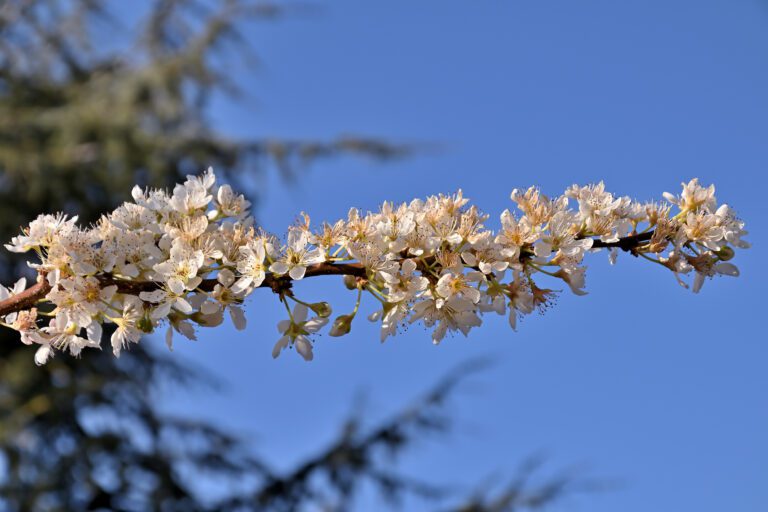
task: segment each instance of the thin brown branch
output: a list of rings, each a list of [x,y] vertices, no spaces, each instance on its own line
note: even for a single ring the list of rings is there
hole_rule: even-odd
[[[40,274],[39,278],[37,283],[18,294],[10,297],[0,302],[0,317],[7,315],[11,313],[30,309],[34,307],[38,301],[44,298],[51,291],[51,286],[45,278],[45,274]]]
[[[32,308],[50,292],[51,287],[42,273],[37,283],[20,293],[0,302],[0,317]],[[366,269],[359,263],[333,263],[326,262],[308,266],[304,277],[310,277],[326,275],[349,275],[362,278],[366,277]],[[142,292],[156,290],[160,287],[159,283],[152,281],[131,281],[118,278],[107,273],[97,276],[103,286],[117,285],[117,293],[136,295]],[[653,231],[621,238],[615,242],[604,242],[598,239],[594,240],[592,248],[617,248],[631,252],[639,246],[651,239]],[[276,293],[281,293],[290,289],[293,280],[287,275],[278,276],[268,272],[260,287],[269,288]],[[200,290],[208,292],[212,291],[218,282],[216,279],[206,279],[199,286]]]
[[[648,232],[642,233],[621,238],[615,242],[604,242],[598,239],[594,239],[592,247],[595,248],[617,248],[631,252],[639,246],[648,241],[652,238],[654,231],[650,231]]]
[[[42,274],[37,283],[20,293],[0,302],[0,317],[16,312],[32,308],[50,292],[51,286]],[[350,275],[358,277],[365,277],[366,270],[359,263],[320,263],[307,267],[305,277],[311,277],[325,275]],[[102,274],[97,277],[103,286],[115,285],[119,294],[137,295],[142,292],[156,290],[160,287],[159,283],[152,281],[131,281],[118,278],[108,274]],[[269,288],[278,293],[290,288],[292,280],[289,276],[277,276],[273,274],[267,274],[260,287]],[[206,279],[199,285],[199,289],[208,292],[212,291],[218,282],[216,279]]]

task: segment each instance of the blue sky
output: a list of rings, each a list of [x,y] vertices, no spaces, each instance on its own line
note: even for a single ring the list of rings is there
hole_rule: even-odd
[[[487,356],[496,364],[459,391],[450,407],[458,426],[448,438],[426,440],[401,461],[406,472],[469,490],[490,476],[511,477],[518,462],[531,452],[546,451],[552,470],[577,464],[586,474],[620,483],[613,491],[567,499],[562,509],[593,512],[762,511],[768,507],[768,351],[762,315],[766,277],[759,263],[765,246],[768,128],[768,3],[755,0],[618,2],[612,1],[367,1],[339,0],[320,4],[321,10],[254,27],[247,32],[263,63],[255,70],[232,62],[230,71],[248,94],[243,102],[216,101],[211,112],[215,125],[231,135],[324,138],[352,132],[433,146],[420,155],[386,164],[350,157],[316,164],[289,185],[273,173],[253,179],[261,198],[256,214],[267,229],[281,233],[302,209],[316,222],[343,217],[350,206],[373,210],[384,200],[403,201],[460,188],[497,223],[513,188],[537,185],[553,196],[571,184],[604,180],[613,192],[650,200],[694,177],[716,184],[718,199],[735,207],[748,224],[753,249],[736,256],[743,277],[714,279],[696,296],[678,286],[670,273],[625,255],[611,268],[604,254],[588,256],[588,297],[563,296],[546,315],[527,317],[513,333],[502,318],[489,318],[482,328],[433,346],[427,333],[417,326],[380,345],[376,326],[359,317],[349,337],[318,337],[314,362],[307,364],[290,351],[274,361],[270,354],[284,310],[266,291],[248,300],[249,329],[239,333],[229,325],[201,332],[199,342],[176,342],[175,353],[214,372],[229,385],[223,393],[169,391],[164,397],[167,409],[214,419],[251,439],[256,450],[284,469],[329,441],[360,391],[367,393],[366,417],[372,422],[399,409],[458,363]],[[301,298],[330,300],[339,314],[353,308],[354,296],[334,277],[303,282],[295,288]]]

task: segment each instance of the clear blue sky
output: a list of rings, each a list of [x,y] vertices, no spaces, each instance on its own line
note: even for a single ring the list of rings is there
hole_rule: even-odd
[[[326,138],[352,132],[411,142],[435,142],[441,149],[386,165],[349,157],[317,164],[289,186],[273,174],[253,182],[263,198],[256,212],[266,228],[280,232],[304,209],[316,222],[343,217],[350,205],[373,210],[383,200],[401,201],[460,188],[496,222],[513,188],[536,184],[553,196],[571,184],[604,180],[614,192],[649,200],[693,177],[717,184],[718,200],[733,205],[747,222],[753,249],[737,256],[743,277],[709,281],[698,297],[680,288],[670,273],[623,255],[612,268],[603,254],[589,257],[588,297],[564,295],[547,315],[526,317],[515,334],[502,318],[488,318],[483,328],[433,347],[427,333],[416,327],[380,345],[377,327],[359,317],[350,336],[340,339],[319,337],[311,365],[289,351],[275,361],[269,355],[284,311],[266,291],[248,302],[249,329],[239,333],[228,325],[200,333],[200,342],[177,342],[175,353],[206,367],[229,383],[223,394],[170,392],[165,396],[168,409],[217,420],[252,439],[254,448],[285,469],[333,437],[359,391],[368,391],[367,417],[373,422],[400,408],[454,366],[473,357],[491,357],[497,364],[457,394],[451,408],[458,426],[450,437],[423,441],[399,466],[414,475],[469,489],[489,476],[512,476],[518,460],[541,449],[550,455],[550,469],[579,464],[588,474],[621,483],[615,491],[569,499],[561,509],[595,512],[760,512],[768,509],[768,347],[764,333],[766,272],[758,262],[765,260],[768,145],[768,2],[755,0],[557,1],[364,1],[321,2],[321,11],[258,26],[248,33],[263,62],[255,71],[233,64],[231,71],[247,92],[246,103],[216,102],[212,116],[217,126],[234,136],[276,136]],[[339,313],[352,308],[354,298],[336,278],[321,278],[295,287],[303,298],[330,298]]]

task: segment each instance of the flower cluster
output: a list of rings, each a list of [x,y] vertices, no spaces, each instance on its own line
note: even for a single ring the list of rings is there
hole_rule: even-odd
[[[606,192],[604,185],[572,186],[560,197],[548,198],[535,187],[511,192],[518,211],[502,211],[498,232],[484,227],[488,217],[459,193],[414,200],[407,204],[384,203],[376,213],[350,209],[346,219],[312,228],[306,213],[290,228],[284,241],[257,228],[248,213],[249,202],[226,185],[218,186],[212,169],[168,191],[133,189],[133,198],[86,229],[64,215],[41,215],[5,247],[12,252],[35,251],[39,260],[28,264],[38,272],[38,283],[27,289],[23,278],[11,290],[0,286],[0,322],[19,332],[23,343],[39,345],[34,359],[41,365],[59,349],[77,355],[85,347],[101,347],[104,324],[109,324],[114,355],[164,324],[169,348],[175,331],[194,340],[196,327],[219,326],[227,312],[237,329],[245,328],[244,299],[257,288],[269,288],[285,306],[288,318],[277,325],[281,336],[272,350],[275,358],[286,348],[294,348],[306,360],[313,359],[312,335],[329,323],[332,312],[327,302],[308,303],[295,296],[293,283],[317,275],[341,275],[346,288],[357,292],[355,308],[332,321],[330,336],[349,334],[363,294],[371,295],[381,306],[368,319],[380,323],[382,342],[407,323],[420,322],[432,329],[432,342],[439,343],[449,332],[467,332],[480,325],[484,314],[506,315],[513,330],[519,317],[550,306],[556,292],[539,285],[540,276],[561,280],[577,295],[585,294],[584,254],[606,248],[613,263],[620,249],[670,269],[684,287],[683,275],[694,273],[693,292],[698,292],[706,279],[718,274],[736,276],[739,271],[730,261],[738,248],[746,248],[744,225],[728,205],[717,206],[714,187],[703,188],[695,179],[684,185],[681,196],[664,193],[666,201],[642,203]]]

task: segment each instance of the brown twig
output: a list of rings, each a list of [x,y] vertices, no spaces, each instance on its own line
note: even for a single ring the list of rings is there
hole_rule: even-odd
[[[51,286],[41,273],[38,282],[20,293],[0,302],[0,317],[16,312],[32,308],[51,291]],[[307,267],[305,277],[311,277],[323,275],[352,275],[358,277],[366,277],[366,270],[361,264],[353,263],[321,263]],[[156,290],[160,287],[159,283],[152,281],[131,281],[118,278],[106,273],[96,276],[104,287],[113,285],[117,286],[117,292],[122,294],[137,295],[142,292]],[[278,276],[268,273],[259,287],[272,289],[276,294],[289,288],[293,280],[288,276]],[[206,279],[199,285],[199,289],[208,292],[212,291],[218,282],[216,279]]]
[[[639,246],[648,241],[652,238],[654,231],[647,232],[621,238],[615,242],[604,242],[598,239],[594,239],[592,247],[595,248],[618,248],[625,251],[631,252]]]
[[[32,308],[50,292],[51,286],[45,278],[44,274],[40,274],[37,283],[20,293],[0,302],[0,317]],[[349,275],[361,278],[367,278],[366,269],[359,263],[334,263],[324,262],[307,267],[305,277],[311,277],[325,275]],[[116,285],[118,293],[133,295],[137,295],[142,292],[156,290],[160,287],[159,283],[152,281],[131,281],[117,278],[109,274],[102,274],[97,277],[103,286]],[[651,239],[654,232],[650,232],[624,237],[615,242],[605,242],[595,239],[592,248],[616,248],[632,252],[639,246]],[[268,272],[260,287],[269,288],[276,293],[283,292],[291,287],[292,279],[287,275],[278,276]],[[199,286],[200,290],[208,292],[212,291],[218,282],[216,279],[206,279]]]
[[[0,316],[4,316],[11,313],[30,309],[36,305],[36,303],[47,295],[51,289],[51,286],[45,278],[45,274],[40,274],[37,283],[18,294],[10,297],[0,302]]]

